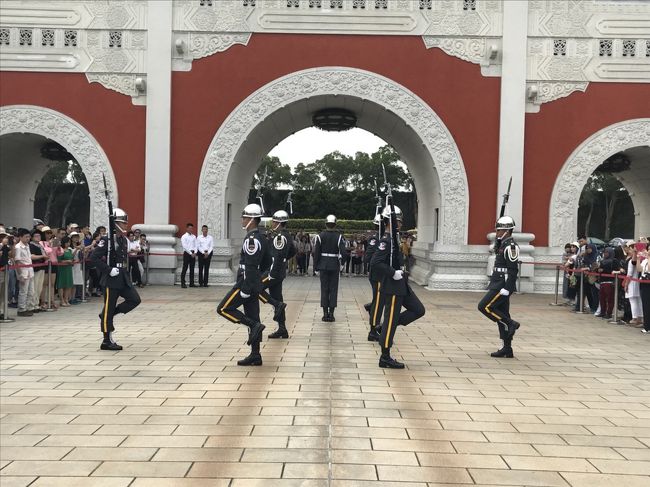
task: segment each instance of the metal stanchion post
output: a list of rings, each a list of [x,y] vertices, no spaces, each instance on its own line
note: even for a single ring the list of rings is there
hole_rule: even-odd
[[[81,260],[82,287],[81,300],[83,303],[87,302],[86,295],[86,282],[87,284],[86,273],[85,256],[82,250],[81,255],[82,255]]]
[[[149,270],[149,249],[145,250],[145,279],[144,284],[147,285],[148,285]]]
[[[2,312],[3,318],[0,323],[7,323],[16,321],[8,316],[8,296],[9,272],[9,267],[10,266],[6,265],[3,272],[4,276],[3,294],[4,302],[3,308]]]
[[[619,324],[618,313],[619,287],[618,270],[613,272],[615,276],[614,283],[614,294],[613,315],[612,321],[609,321],[609,323],[614,324]]]
[[[556,270],[555,291],[555,298],[554,303],[550,303],[550,305],[555,306],[559,306],[558,300],[559,290],[560,270],[561,266],[559,265],[557,267],[556,265]]]
[[[579,298],[580,302],[579,303],[579,307],[577,313],[583,314],[584,312],[584,270],[580,272],[580,281]]]
[[[47,298],[48,302],[46,311],[49,312],[55,311],[56,310],[52,308],[52,288],[51,281],[52,269],[52,265],[51,261],[48,261],[47,290]]]

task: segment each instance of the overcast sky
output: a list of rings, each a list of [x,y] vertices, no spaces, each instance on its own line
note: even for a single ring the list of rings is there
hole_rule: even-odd
[[[383,140],[362,129],[356,128],[343,132],[326,132],[311,126],[298,132],[285,139],[272,149],[269,155],[278,157],[282,163],[289,164],[292,168],[301,162],[306,164],[311,163],[327,154],[337,150],[344,154],[352,156],[357,152],[365,152],[370,154],[377,151],[382,146],[386,144]]]

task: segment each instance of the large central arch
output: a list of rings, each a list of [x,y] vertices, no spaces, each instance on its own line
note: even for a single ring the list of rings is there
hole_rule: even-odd
[[[246,201],[251,180],[263,157],[276,144],[295,131],[311,126],[311,114],[321,108],[345,105],[358,112],[359,126],[376,134],[395,147],[413,175],[420,204],[418,223],[420,242],[433,244],[435,240],[433,205],[439,208],[437,234],[439,243],[447,245],[467,244],[469,201],[469,192],[464,166],[455,141],[438,115],[420,98],[402,85],[372,72],[344,67],[323,67],[296,72],[272,81],[249,96],[228,116],[212,140],[203,163],[199,184],[199,222],[211,227],[217,239],[228,239],[228,204],[237,213]],[[231,214],[230,223],[238,222],[238,214]]]
[[[623,121],[606,127],[591,136],[578,146],[564,164],[556,180],[551,198],[549,214],[549,247],[562,247],[566,243],[576,239],[578,210],[580,195],[589,178],[596,168],[612,155],[634,147],[650,145],[650,118]],[[646,211],[645,220],[650,207],[650,195],[645,187],[632,192],[636,211]],[[623,183],[631,189],[636,186],[634,178]],[[650,228],[641,225],[636,231],[647,232]],[[637,217],[637,223],[642,220]]]
[[[90,219],[89,224],[93,227],[108,224],[108,212],[102,177],[104,174],[115,206],[118,200],[116,181],[109,161],[104,151],[92,135],[81,125],[69,117],[59,112],[43,107],[28,105],[11,105],[0,107],[0,136],[12,133],[30,133],[37,134],[57,142],[73,155],[81,167],[88,182],[90,201]]]

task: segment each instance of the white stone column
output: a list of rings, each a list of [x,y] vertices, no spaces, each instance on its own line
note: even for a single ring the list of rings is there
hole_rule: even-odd
[[[173,2],[168,0],[149,0],[147,16],[147,91],[144,208],[145,223],[137,226],[142,232],[146,233],[152,253],[169,255],[154,255],[150,257],[150,267],[149,284],[173,284],[175,279],[176,258],[172,256],[175,247],[177,227],[169,224],[170,180],[171,95],[172,35]]]
[[[510,177],[512,177],[512,189],[506,213],[514,218],[518,229],[522,228],[523,177],[524,165],[524,143],[526,96],[528,2],[524,0],[508,0],[503,3],[503,40],[500,119],[498,186],[498,209],[502,203],[502,196],[506,191]]]

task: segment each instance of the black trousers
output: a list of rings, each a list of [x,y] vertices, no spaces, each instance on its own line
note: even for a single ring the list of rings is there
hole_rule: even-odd
[[[422,303],[408,285],[406,295],[402,296],[388,294],[384,294],[385,303],[381,337],[379,342],[382,348],[390,349],[392,345],[397,326],[405,326],[425,315],[425,309]],[[400,312],[403,306],[404,311]]]
[[[369,316],[369,323],[371,330],[374,330],[377,326],[381,324],[382,317],[385,305],[385,296],[381,292],[381,282],[377,281],[370,281],[372,289],[372,299],[370,311]]]
[[[217,308],[217,313],[221,316],[234,323],[242,323],[250,327],[260,320],[260,310],[258,296],[255,292],[247,298],[242,298],[239,285],[237,283],[226,295],[219,304]],[[243,306],[243,312],[238,309]]]
[[[321,307],[326,308],[337,308],[337,300],[339,277],[339,269],[335,270],[320,270],[321,296]]]
[[[195,257],[185,251],[183,254],[183,263],[181,275],[181,282],[184,286],[186,273],[189,266],[190,278],[190,285],[194,286],[194,275]]]
[[[644,329],[650,331],[650,283],[640,283],[640,290],[644,320]]]
[[[500,338],[504,339],[508,338],[507,329],[507,325],[512,322],[509,311],[510,300],[510,296],[504,296],[498,293],[501,290],[488,290],[488,291],[478,305],[479,311],[491,320],[498,324]]]
[[[137,285],[142,285],[142,279],[141,274],[138,263],[139,262],[137,257],[129,257],[129,269],[131,276],[132,282]]]
[[[100,331],[105,333],[114,331],[113,319],[115,314],[123,313],[126,314],[135,308],[141,303],[141,299],[138,293],[134,287],[125,287],[121,289],[116,289],[107,287],[104,292],[104,305],[101,312],[101,316]],[[120,304],[116,304],[119,297],[125,299]]]
[[[268,276],[262,277],[262,289],[259,295],[259,299],[261,302],[270,304],[275,308],[279,303],[283,302],[283,286],[282,288],[283,279],[272,279]],[[286,324],[286,316],[283,309],[281,316],[277,322],[280,324]]]
[[[207,285],[209,276],[209,269],[211,260],[213,253],[211,252],[207,257],[202,253],[198,253],[198,270],[199,276],[198,275],[199,285]],[[192,280],[192,269],[190,272],[190,280]]]

